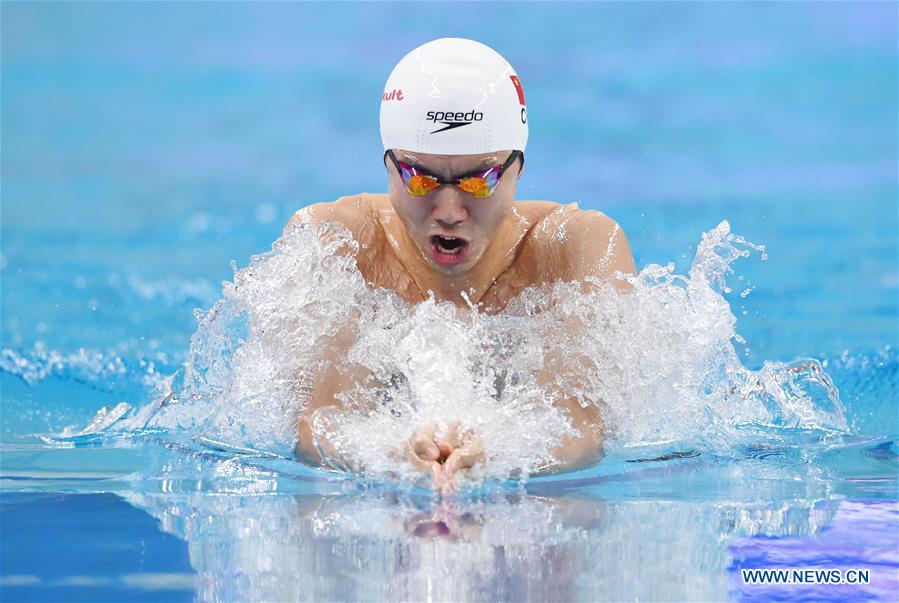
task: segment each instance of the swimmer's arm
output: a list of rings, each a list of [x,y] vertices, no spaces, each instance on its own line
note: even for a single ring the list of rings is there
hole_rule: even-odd
[[[372,378],[369,370],[361,365],[344,361],[354,341],[355,326],[346,325],[333,337],[327,338],[322,347],[323,351],[320,361],[320,369],[315,372],[310,396],[299,416],[297,426],[297,443],[295,449],[295,453],[299,461],[312,465],[322,465],[327,464],[325,457],[336,464],[356,470],[360,469],[358,460],[343,458],[334,447],[327,434],[319,433],[317,439],[313,427],[318,411],[343,413],[347,411],[337,396],[341,393],[354,389],[356,385]]]
[[[355,340],[353,334],[356,330],[354,326],[346,325],[333,337],[327,338],[323,343],[319,369],[313,376],[312,392],[307,403],[298,420],[297,429],[298,441],[294,451],[298,459],[309,464],[319,465],[325,463],[321,453],[339,464],[357,469],[358,462],[340,456],[324,434],[319,434],[317,448],[313,430],[313,424],[317,411],[346,412],[337,396],[372,378],[370,372],[360,365],[345,362],[346,357]],[[297,211],[284,228],[283,236],[288,236],[294,227],[304,224],[333,224],[346,228],[357,242],[365,242],[367,234],[366,208],[360,194],[340,198],[333,202],[314,203]],[[337,253],[355,254],[349,246],[336,249]],[[331,234],[326,231],[321,234],[326,238]]]
[[[551,395],[555,394],[557,399],[554,405],[566,412],[577,435],[565,435],[553,452],[553,458],[544,460],[535,474],[546,474],[578,470],[594,465],[603,457],[604,425],[597,407],[591,403],[582,406],[578,399],[562,395],[556,383],[556,377],[564,371],[566,381],[574,384],[577,390],[583,390],[582,385],[575,383],[579,375],[576,371],[572,371],[571,357],[557,352],[549,353],[544,362],[544,368],[536,374],[537,384],[546,392]]]
[[[321,465],[324,461],[322,454],[331,458],[335,458],[336,452],[325,436],[319,437],[317,445],[312,426],[316,411],[333,408],[338,411],[342,408],[340,402],[336,397],[337,394],[348,389],[351,385],[346,375],[337,369],[339,360],[353,344],[350,335],[351,331],[348,327],[340,330],[336,336],[326,338],[322,343],[323,352],[319,361],[320,368],[313,373],[312,380],[312,390],[298,419],[297,428],[297,443],[295,447],[295,453],[299,461],[312,465]],[[306,224],[334,223],[343,226],[347,217],[344,204],[338,201],[312,204],[297,211],[284,227],[282,237],[288,237],[294,228]]]
[[[556,404],[568,411],[572,425],[579,435],[575,436],[564,436],[559,446],[553,452],[554,460],[538,470],[538,474],[546,474],[573,471],[590,467],[599,462],[603,456],[603,423],[597,408],[591,404],[585,408],[581,407],[576,399],[569,399]]]
[[[616,222],[600,212],[577,210],[565,216],[560,226],[566,234],[561,244],[564,263],[561,278],[568,282],[580,282],[584,293],[588,292],[595,287],[586,277],[609,283],[619,291],[627,291],[632,287],[627,281],[616,278],[618,272],[628,275],[636,275],[634,258],[625,234]],[[552,473],[576,470],[592,466],[603,457],[604,427],[599,410],[591,401],[582,406],[578,399],[564,396],[555,383],[557,377],[564,374],[564,379],[575,386],[575,391],[583,391],[584,387],[577,383],[592,364],[590,360],[578,354],[564,354],[555,351],[544,358],[544,367],[537,375],[538,384],[548,393],[557,395],[555,406],[566,412],[577,435],[565,436],[554,451],[553,455],[538,473]],[[583,328],[583,323],[573,318],[559,326],[573,333]]]

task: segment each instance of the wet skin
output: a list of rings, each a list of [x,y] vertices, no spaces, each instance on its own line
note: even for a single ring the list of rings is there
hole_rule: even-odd
[[[516,186],[524,172],[518,159],[504,172],[491,198],[478,198],[450,184],[444,184],[424,196],[410,195],[391,160],[386,160],[388,195],[363,193],[328,203],[319,203],[298,211],[290,223],[329,222],[345,226],[360,244],[355,262],[369,286],[395,290],[408,304],[422,303],[432,293],[437,301],[451,301],[465,313],[471,303],[486,313],[500,313],[511,299],[528,287],[557,281],[580,282],[585,290],[590,287],[583,279],[592,275],[623,290],[630,286],[615,273],[635,274],[634,260],[625,235],[614,221],[598,212],[547,201],[515,201]],[[456,428],[465,438],[424,425],[399,447],[408,462],[432,477],[438,490],[453,489],[455,473],[465,472],[485,458],[477,434],[461,425]],[[564,437],[547,467],[554,471],[574,469],[597,461],[601,457],[602,423],[594,405],[583,409],[575,399],[561,402],[582,437]],[[319,376],[311,398],[298,425],[297,457],[318,464],[322,459],[312,444],[310,420],[316,409],[337,404],[334,395],[371,376],[359,367]],[[512,151],[473,155],[441,156],[394,150],[397,160],[418,166],[446,181],[484,166],[503,164]],[[346,329],[329,348],[348,350],[352,343],[352,334]],[[455,258],[442,253],[436,242],[463,249]],[[552,359],[547,359],[545,375],[538,375],[538,382],[552,383]]]

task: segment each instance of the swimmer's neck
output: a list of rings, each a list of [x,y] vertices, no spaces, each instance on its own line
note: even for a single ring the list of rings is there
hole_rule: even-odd
[[[388,238],[391,246],[421,292],[423,302],[432,291],[436,302],[449,301],[461,308],[467,308],[470,304],[477,305],[500,275],[508,269],[514,261],[518,249],[527,232],[518,213],[513,209],[506,217],[478,262],[468,271],[455,275],[443,273],[432,267],[413,241],[399,219],[390,220],[388,224],[383,225],[385,229],[393,231],[394,236]]]

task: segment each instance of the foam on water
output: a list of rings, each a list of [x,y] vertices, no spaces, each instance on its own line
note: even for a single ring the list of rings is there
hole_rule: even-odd
[[[39,341],[30,352],[22,354],[6,347],[0,353],[0,369],[20,377],[28,384],[32,384],[49,376],[67,371],[85,379],[96,380],[126,374],[126,369],[123,360],[113,353],[105,354],[99,351],[81,348],[75,353],[63,354],[55,350],[49,350]]]
[[[195,437],[290,457],[296,440],[296,423],[309,398],[316,375],[329,368],[324,349],[349,334],[352,345],[334,361],[337,370],[365,369],[356,387],[340,395],[345,412],[320,412],[312,424],[345,458],[352,459],[373,475],[419,476],[398,452],[415,429],[432,421],[443,427],[453,420],[473,428],[482,439],[487,459],[475,477],[501,478],[531,471],[545,461],[563,436],[575,433],[558,401],[571,398],[598,408],[606,425],[606,453],[644,446],[673,445],[727,452],[748,441],[788,439],[798,432],[822,440],[848,430],[838,394],[818,361],[768,362],[755,372],[743,366],[736,350],[735,318],[724,295],[734,260],[764,250],[731,233],[726,221],[704,234],[688,276],[675,273],[674,266],[649,265],[628,280],[633,288],[621,294],[608,283],[593,281],[589,291],[577,284],[561,282],[525,290],[498,316],[432,299],[411,307],[392,291],[369,288],[354,264],[357,245],[348,232],[333,225],[297,225],[276,242],[271,253],[256,256],[225,285],[223,297],[206,313],[197,312],[198,324],[184,368],[166,382],[162,396],[139,409],[107,411],[85,432],[153,427],[185,431]]]

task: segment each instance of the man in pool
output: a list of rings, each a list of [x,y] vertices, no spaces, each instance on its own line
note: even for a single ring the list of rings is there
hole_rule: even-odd
[[[391,72],[382,97],[380,119],[388,181],[388,194],[363,193],[304,208],[289,223],[330,222],[345,226],[360,245],[355,262],[369,286],[393,289],[410,304],[419,304],[433,295],[437,301],[451,301],[463,310],[473,304],[486,313],[501,313],[509,301],[527,287],[558,281],[581,282],[590,275],[624,289],[628,284],[615,273],[635,274],[635,264],[626,237],[618,225],[604,214],[547,201],[515,201],[516,184],[524,173],[524,151],[529,133],[523,85],[508,62],[491,48],[468,39],[444,38],[428,42],[406,55]],[[451,486],[454,474],[467,470],[485,458],[476,432],[454,423],[445,433],[433,425],[424,425],[405,443],[404,455],[413,465],[430,474],[438,487]],[[602,456],[602,422],[594,405],[581,406],[575,398],[558,403],[568,414],[580,437],[564,437],[546,468],[560,472],[593,464]],[[340,412],[336,394],[350,389],[364,375],[360,372],[334,370],[315,379],[312,395],[299,420],[297,456],[315,464],[332,453],[327,442],[313,438],[313,413],[325,407]],[[343,332],[338,338],[347,350],[352,336]]]

